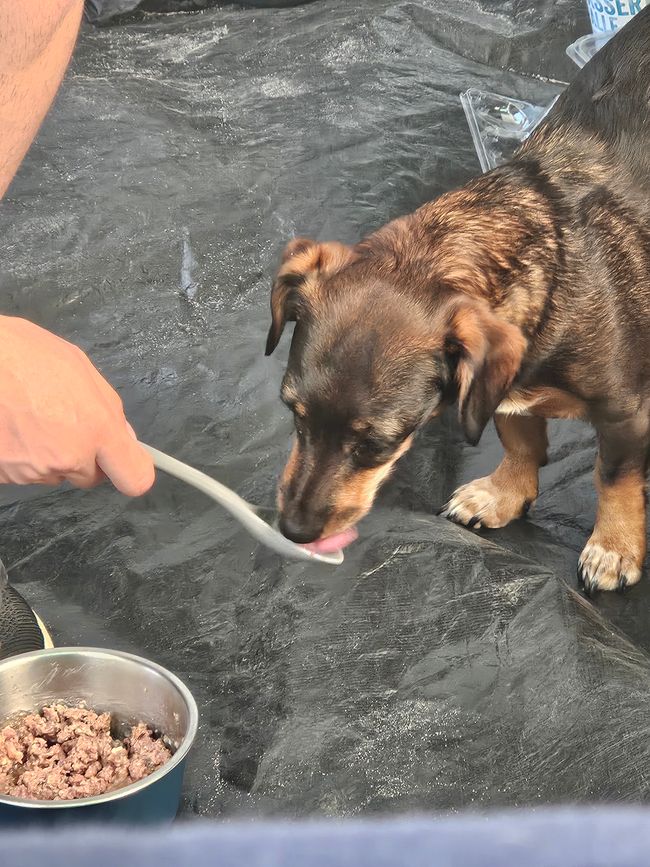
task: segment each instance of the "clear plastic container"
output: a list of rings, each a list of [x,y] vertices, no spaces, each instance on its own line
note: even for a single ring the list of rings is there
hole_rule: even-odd
[[[591,34],[581,37],[566,48],[566,53],[571,60],[580,68],[584,67],[589,60],[609,41],[614,34],[613,32],[602,34]]]
[[[555,99],[547,106],[542,107],[520,100],[497,94],[470,89],[459,95],[462,104],[482,170],[486,172],[508,160],[519,146],[554,105]]]
[[[459,96],[462,104],[482,170],[486,172],[507,161],[553,106],[557,97],[548,106],[540,106],[510,97],[469,88]],[[566,48],[566,54],[581,69],[614,34],[602,34],[589,34],[580,38]]]

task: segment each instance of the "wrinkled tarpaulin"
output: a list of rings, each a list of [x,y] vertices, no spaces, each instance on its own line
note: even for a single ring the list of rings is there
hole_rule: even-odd
[[[143,500],[128,502],[112,492],[6,492],[0,518],[2,553],[18,586],[47,618],[59,644],[94,644],[132,650],[169,665],[189,682],[202,711],[200,742],[190,761],[184,811],[202,814],[334,814],[609,798],[645,799],[648,773],[648,585],[588,602],[576,592],[575,562],[594,519],[592,432],[577,423],[553,424],[550,466],[542,471],[542,495],[529,520],[497,532],[475,535],[433,516],[455,485],[493,468],[500,451],[492,430],[477,450],[464,445],[453,416],[431,427],[405,459],[339,570],[284,562],[253,545],[228,517],[198,494],[165,477]],[[273,505],[275,480],[286,454],[291,423],[277,396],[286,347],[269,361],[263,357],[270,279],[279,251],[293,232],[349,241],[470,177],[479,169],[457,94],[472,86],[545,104],[559,89],[533,76],[541,73],[563,81],[575,73],[563,47],[589,28],[581,2],[495,4],[324,0],[284,11],[219,7],[193,15],[138,15],[124,25],[85,29],[63,91],[0,211],[4,309],[33,319],[83,345],[117,387],[142,438],[215,475],[253,501]]]

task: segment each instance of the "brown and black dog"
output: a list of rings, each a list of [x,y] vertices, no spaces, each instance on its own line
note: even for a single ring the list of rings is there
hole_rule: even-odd
[[[420,427],[456,401],[467,441],[475,445],[492,416],[506,454],[493,474],[457,489],[445,509],[446,516],[467,526],[502,527],[525,512],[538,495],[538,471],[547,458],[546,418],[582,418],[595,426],[599,447],[595,478],[599,496],[595,528],[580,557],[579,575],[587,591],[621,589],[640,580],[646,546],[645,488],[650,449],[650,10],[644,9],[585,67],[510,162],[392,222],[354,246],[295,239],[287,246],[271,296],[272,321],[266,352],[274,351],[287,320],[296,321],[281,397],[295,415],[296,439],[279,487],[281,527],[287,537],[303,543],[330,537],[352,526],[370,510],[375,494]]]

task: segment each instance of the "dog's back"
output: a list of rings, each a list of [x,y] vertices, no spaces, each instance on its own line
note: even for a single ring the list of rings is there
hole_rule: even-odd
[[[600,184],[621,193],[629,207],[632,202],[643,212],[650,215],[650,7],[643,10],[624,28],[583,68],[543,122],[519,152],[525,158],[534,155],[553,176],[562,175],[577,186],[584,180],[594,186]]]

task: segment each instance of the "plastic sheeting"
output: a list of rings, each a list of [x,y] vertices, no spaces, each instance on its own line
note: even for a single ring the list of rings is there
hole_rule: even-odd
[[[200,738],[189,765],[183,811],[203,815],[338,815],[598,799],[645,800],[649,767],[648,580],[624,596],[605,594],[590,602],[577,591],[574,566],[594,520],[593,433],[577,423],[553,424],[551,462],[542,472],[542,494],[529,519],[499,532],[471,533],[434,516],[454,487],[494,467],[500,451],[492,430],[476,450],[465,445],[452,415],[428,429],[401,463],[340,569],[285,562],[255,546],[230,518],[197,493],[166,477],[143,499],[128,502],[106,487],[91,492],[5,491],[0,520],[2,552],[13,580],[47,620],[58,644],[89,644],[130,650],[158,660],[187,679],[202,712]],[[575,74],[563,47],[588,29],[581,3],[539,3],[540,13],[503,3],[498,14],[468,3],[327,0],[282,12],[218,7],[195,15],[143,16],[126,26],[85,30],[62,94],[0,210],[4,310],[35,320],[83,346],[120,391],[141,438],[209,472],[254,501],[270,507],[293,425],[277,396],[288,341],[269,361],[263,357],[270,279],[281,247],[294,232],[350,241],[479,172],[458,94],[471,86],[547,104],[559,88],[522,73]]]

